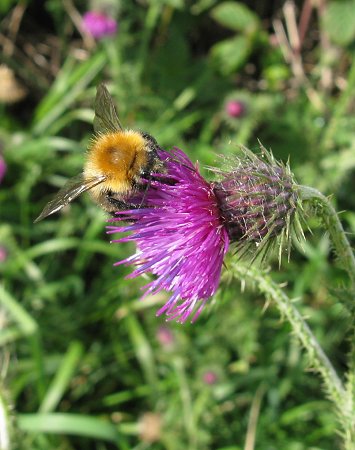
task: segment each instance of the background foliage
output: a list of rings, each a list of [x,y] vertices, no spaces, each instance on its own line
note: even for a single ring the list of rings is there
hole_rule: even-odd
[[[130,270],[111,266],[133,250],[129,245],[110,245],[105,232],[105,216],[85,195],[60,214],[34,225],[33,220],[66,179],[81,172],[84,153],[92,134],[93,104],[97,83],[105,81],[115,99],[123,125],[149,131],[164,148],[180,147],[203,166],[221,163],[219,155],[236,155],[240,143],[258,151],[258,139],[280,159],[289,160],[299,182],[313,186],[333,197],[346,229],[352,234],[355,229],[354,168],[355,164],[354,69],[355,0],[321,0],[312,8],[312,2],[229,2],[210,0],[187,2],[177,0],[104,3],[107,12],[118,21],[118,34],[96,41],[80,29],[80,16],[95,5],[79,2],[46,0],[40,10],[36,1],[1,2],[0,60],[17,78],[10,86],[0,79],[0,148],[8,169],[0,186],[0,244],[1,248],[0,319],[0,402],[8,413],[13,449],[168,449],[273,450],[334,449],[340,447],[336,417],[322,393],[320,380],[307,370],[307,361],[275,309],[247,285],[245,291],[228,275],[228,260],[221,289],[196,323],[182,326],[155,317],[155,311],[164,300],[163,295],[139,301],[142,280],[124,280]],[[349,347],[348,316],[340,303],[336,290],[347,278],[335,265],[328,238],[312,219],[304,249],[295,248],[290,261],[279,270],[276,259],[271,264],[272,276],[294,299],[336,368],[342,373]],[[231,100],[242,103],[243,113],[233,118],[225,107]]]

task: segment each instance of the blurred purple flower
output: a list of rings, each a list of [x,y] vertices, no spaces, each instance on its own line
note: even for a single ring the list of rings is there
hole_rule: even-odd
[[[227,113],[229,117],[235,118],[239,118],[243,116],[245,112],[245,105],[243,102],[236,100],[231,100],[226,103],[225,107],[226,113]]]
[[[160,326],[157,331],[156,336],[161,346],[167,349],[172,348],[173,344],[175,343],[175,339],[173,334],[169,327],[164,326]]]
[[[100,39],[104,37],[109,36],[116,34],[117,30],[117,24],[116,20],[112,18],[101,12],[93,11],[89,11],[84,14],[82,19],[84,28],[87,33],[91,35],[96,39]]]
[[[208,371],[204,373],[202,377],[204,383],[208,385],[212,385],[216,383],[218,379],[218,378],[217,374],[213,371]]]
[[[8,252],[6,248],[4,246],[0,245],[0,263],[5,262],[8,256]]]
[[[108,227],[110,233],[130,232],[130,235],[114,241],[119,242],[135,241],[137,245],[137,252],[130,257],[117,263],[136,266],[136,270],[128,277],[136,277],[148,272],[158,277],[145,286],[146,294],[155,294],[162,290],[172,291],[172,295],[166,304],[158,311],[157,315],[164,313],[168,316],[169,320],[176,319],[180,322],[185,322],[189,315],[195,311],[192,321],[196,320],[206,302],[218,289],[223,260],[229,246],[229,240],[227,232],[223,225],[213,187],[200,175],[198,170],[181,150],[175,149],[169,153],[161,151],[161,158],[166,160],[167,173],[162,181],[153,181],[145,199],[146,207],[120,213],[112,221],[130,220],[129,225]]]
[[[0,156],[0,184],[4,177],[7,170],[7,167],[5,161],[1,155]]]

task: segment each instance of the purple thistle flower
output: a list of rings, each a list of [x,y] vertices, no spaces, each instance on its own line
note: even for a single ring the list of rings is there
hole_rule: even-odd
[[[5,161],[1,155],[0,156],[0,183],[1,183],[4,177],[7,170],[7,167]]]
[[[117,24],[116,20],[112,18],[101,12],[93,11],[89,11],[84,14],[82,19],[84,28],[87,33],[92,35],[95,39],[99,39],[116,34],[117,30]]]
[[[1,245],[0,246],[0,263],[2,263],[6,261],[8,256],[8,252],[6,248],[7,247],[5,247]]]
[[[260,254],[264,257],[274,244],[279,243],[279,258],[284,247],[290,250],[292,230],[300,241],[302,234],[299,215],[300,206],[296,184],[288,167],[278,163],[262,146],[262,159],[244,148],[243,158],[234,160],[234,165],[230,171],[211,170],[220,175],[220,181],[210,183],[201,176],[198,169],[181,150],[175,148],[171,153],[160,150],[160,157],[165,164],[166,174],[154,174],[154,181],[149,182],[147,191],[130,200],[139,207],[128,211],[118,212],[111,222],[129,221],[126,225],[108,226],[108,233],[130,232],[129,235],[113,241],[119,243],[133,241],[137,244],[136,253],[117,264],[134,265],[135,269],[128,279],[151,272],[157,278],[146,285],[144,296],[166,290],[173,293],[167,303],[158,311],[157,315],[166,314],[169,320],[176,319],[183,324],[192,313],[192,323],[199,316],[206,302],[217,291],[224,257],[231,243],[236,243],[236,256],[240,258],[251,254],[253,260]]]
[[[171,329],[165,326],[160,326],[157,331],[156,334],[157,339],[162,347],[166,349],[172,349],[174,345],[175,341],[175,338]]]
[[[207,300],[215,293],[218,288],[223,260],[229,246],[228,232],[223,225],[213,187],[200,175],[198,170],[181,150],[175,149],[170,153],[161,151],[161,158],[165,160],[167,171],[162,180],[153,181],[145,197],[145,207],[119,213],[113,221],[130,220],[131,224],[120,226],[111,226],[109,233],[128,232],[132,234],[112,242],[136,241],[137,252],[130,257],[115,264],[130,264],[136,267],[130,278],[149,272],[156,275],[156,279],[145,286],[146,294],[155,294],[162,290],[172,291],[172,295],[166,304],[158,311],[157,315],[166,314],[170,320],[176,319],[180,322],[185,322],[189,315],[195,312],[192,321],[196,320]]]
[[[243,102],[236,100],[231,100],[226,103],[225,108],[226,111],[229,117],[234,118],[239,118],[243,116],[245,112],[245,105]]]
[[[202,377],[203,382],[207,385],[211,385],[215,384],[218,380],[218,376],[217,375],[214,371],[210,370],[206,372],[205,372]]]

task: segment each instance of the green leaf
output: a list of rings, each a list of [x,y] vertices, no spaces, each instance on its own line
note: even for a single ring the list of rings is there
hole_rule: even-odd
[[[145,375],[147,382],[152,386],[156,386],[158,377],[157,376],[155,363],[152,349],[151,344],[145,333],[145,331],[137,319],[133,312],[126,317],[127,328],[129,333],[136,356],[141,365]]]
[[[5,15],[10,9],[16,3],[15,0],[2,0],[0,3],[0,13]]]
[[[35,434],[42,433],[67,434],[90,437],[90,438],[106,440],[117,444],[119,440],[119,434],[115,426],[108,422],[102,419],[85,415],[60,413],[56,414],[55,413],[49,414],[41,413],[39,414],[22,414],[18,415],[18,425],[21,430]]]
[[[83,352],[83,347],[81,343],[75,341],[71,343],[67,352],[64,356],[59,368],[58,369],[53,380],[48,389],[40,407],[40,412],[45,413],[54,411],[62,398],[77,368],[78,364]]]
[[[236,31],[240,31],[246,33],[250,33],[255,32],[258,27],[259,23],[257,15],[252,12],[247,6],[242,3],[236,2],[224,2],[213,9],[211,12],[212,17],[219,23],[225,27]]]
[[[67,60],[48,94],[36,108],[33,126],[33,133],[37,135],[45,134],[50,134],[49,129],[62,114],[68,110],[82,92],[102,69],[107,61],[105,53],[97,53],[83,63],[77,64],[70,59]]]
[[[355,39],[355,0],[339,0],[328,3],[329,5],[324,14],[322,24],[325,31],[333,42],[339,45],[349,45]]]
[[[248,38],[244,36],[238,36],[233,38],[222,41],[212,47],[211,53],[212,59],[214,63],[217,67],[220,72],[224,75],[228,75],[236,71],[245,64],[250,53],[250,46]]]
[[[12,154],[11,157],[13,161],[20,163],[24,160],[29,160],[33,161],[36,160],[43,161],[43,158],[53,154],[53,151],[79,152],[83,152],[83,147],[75,141],[63,137],[51,136],[47,136],[42,138],[34,139],[24,136],[18,144],[17,143],[11,147]]]
[[[9,292],[0,284],[0,307],[4,309],[17,324],[20,330],[23,335],[29,335],[33,334],[38,331],[38,326],[35,320],[31,316]],[[15,332],[15,337],[17,337],[16,334]]]

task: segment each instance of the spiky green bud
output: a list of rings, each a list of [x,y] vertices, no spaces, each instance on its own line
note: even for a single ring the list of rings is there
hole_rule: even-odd
[[[238,158],[231,171],[217,171],[220,175],[220,180],[214,184],[214,192],[218,200],[225,227],[232,242],[236,242],[239,256],[243,256],[248,253],[254,260],[260,253],[264,256],[275,244],[279,243],[279,255],[280,259],[284,248],[290,253],[292,232],[296,232],[297,237],[302,237],[299,215],[301,208],[298,192],[298,187],[290,170],[289,165],[285,165],[275,160],[272,154],[261,146],[261,157],[257,156],[244,147],[242,156]]]

